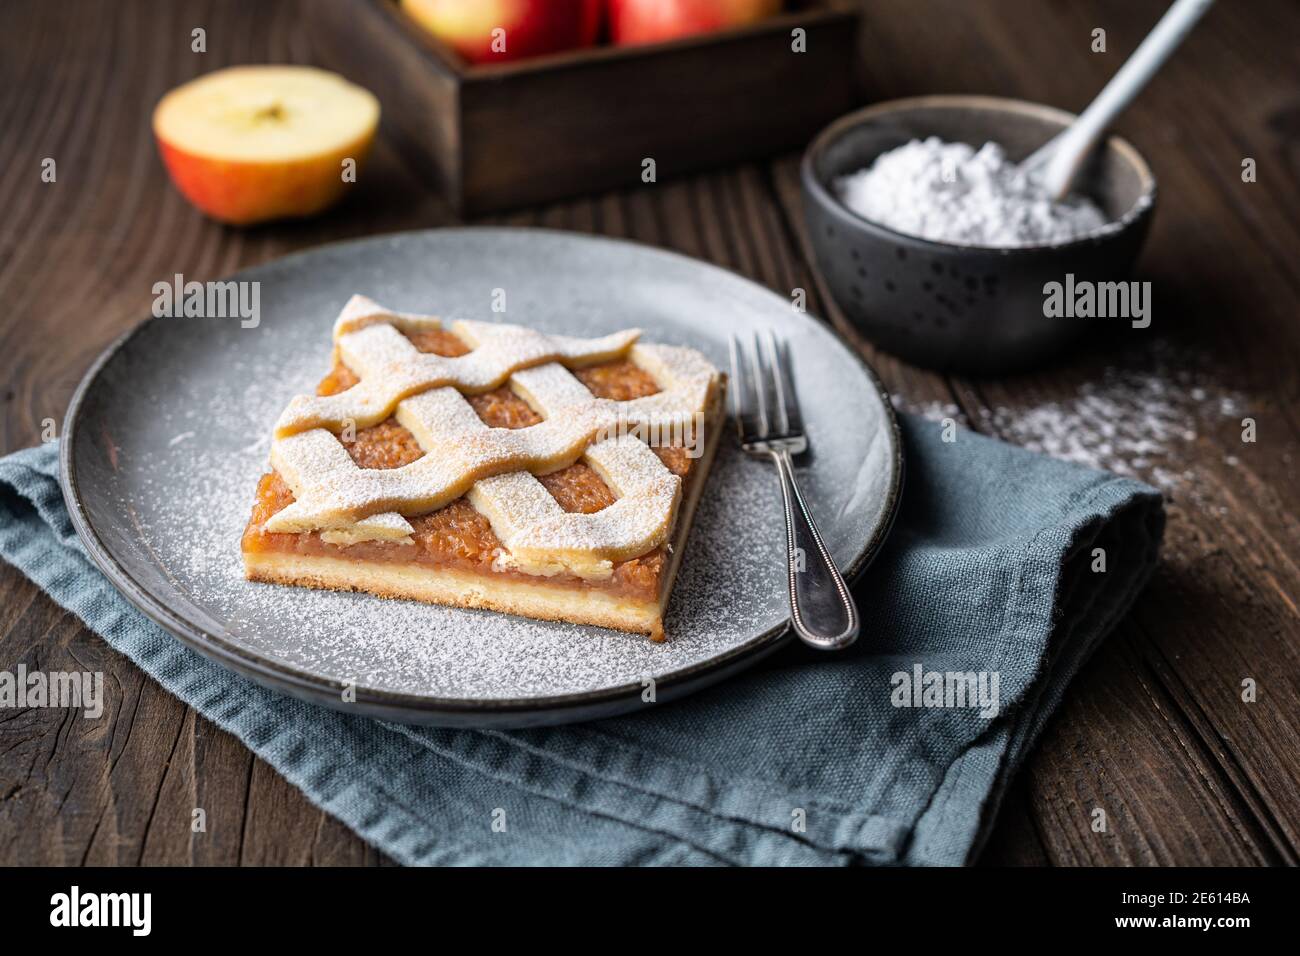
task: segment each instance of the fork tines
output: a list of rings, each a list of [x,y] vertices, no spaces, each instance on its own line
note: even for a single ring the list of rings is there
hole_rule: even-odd
[[[803,437],[803,423],[794,386],[788,346],[769,329],[764,333],[755,333],[747,343],[734,334],[730,337],[730,352],[733,410],[743,443],[770,441]]]

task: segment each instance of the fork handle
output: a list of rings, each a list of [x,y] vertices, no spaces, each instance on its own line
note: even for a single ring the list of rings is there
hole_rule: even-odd
[[[850,646],[858,637],[859,625],[856,605],[841,575],[827,551],[797,484],[792,459],[788,449],[770,451],[778,469],[783,497],[787,532],[789,589],[794,630],[805,644],[821,650],[838,650]]]

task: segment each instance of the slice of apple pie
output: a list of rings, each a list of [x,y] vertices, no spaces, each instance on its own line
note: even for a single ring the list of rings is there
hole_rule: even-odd
[[[435,317],[393,312],[360,295],[352,297],[335,324],[333,366],[314,396],[294,397],[275,427],[268,474],[262,477],[242,545],[246,575],[250,580],[343,590],[618,628],[663,639],[663,616],[694,511],[720,435],[725,378],[701,354],[688,348],[639,343],[636,329],[589,340],[547,335],[521,326],[473,321],[442,323]]]

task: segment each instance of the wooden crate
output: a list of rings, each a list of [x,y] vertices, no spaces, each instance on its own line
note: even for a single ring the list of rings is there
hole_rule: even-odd
[[[852,62],[857,32],[857,6],[840,0],[808,4],[748,27],[642,47],[603,46],[502,64],[470,65],[409,19],[392,0],[333,0],[313,6],[313,41],[322,64],[373,90],[382,102],[385,132],[420,170],[440,186],[460,213],[471,215],[641,183],[644,159],[654,159],[657,177],[740,161],[803,145],[822,126],[854,105]],[[806,30],[806,53],[791,50],[794,29]]]

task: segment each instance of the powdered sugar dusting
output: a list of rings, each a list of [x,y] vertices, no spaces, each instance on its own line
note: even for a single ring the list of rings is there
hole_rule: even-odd
[[[390,323],[372,321],[356,331],[345,332],[337,341],[337,349],[349,368],[361,379],[355,387],[330,395],[301,394],[294,397],[276,425],[276,435],[283,437],[322,427],[337,433],[350,423],[357,427],[368,427],[391,415],[404,397],[451,385],[463,392],[479,393],[501,385],[512,371],[553,360],[576,363],[610,359],[626,353],[640,332],[632,328],[591,340],[549,335],[521,326],[464,321],[452,323],[455,332],[474,349],[466,355],[450,357],[421,352]]]
[[[1243,397],[1235,390],[1201,384],[1187,357],[1178,355],[1167,346],[1158,345],[1147,354],[1155,361],[1143,368],[1107,367],[1097,380],[1084,382],[1071,397],[1028,406],[980,408],[979,430],[1002,438],[1027,449],[1086,466],[1146,481],[1170,495],[1195,482],[1197,475],[1182,463],[1195,457],[1181,453],[1205,433],[1245,414]],[[909,402],[894,396],[895,405],[937,422],[949,417],[963,426],[972,424],[956,404],[948,402]]]
[[[121,468],[95,489],[99,508],[117,511],[148,562],[139,572],[147,589],[183,617],[250,655],[338,684],[447,700],[533,699],[627,687],[697,666],[748,645],[788,620],[781,504],[776,475],[767,463],[743,456],[728,428],[699,506],[665,624],[669,641],[658,645],[639,635],[403,601],[246,582],[238,543],[251,509],[257,480],[268,468],[268,427],[293,394],[307,391],[324,370],[319,348],[327,324],[354,288],[377,288],[395,305],[490,320],[490,290],[510,276],[512,309],[528,308],[528,322],[545,331],[588,337],[633,324],[650,330],[652,339],[697,347],[715,362],[726,355],[726,333],[797,322],[790,336],[796,378],[816,457],[803,490],[817,513],[834,517],[822,529],[839,561],[852,562],[882,519],[893,469],[893,447],[883,407],[853,357],[811,320],[791,315],[787,302],[733,276],[678,257],[624,244],[552,234],[498,230],[468,230],[408,235],[328,248],[244,274],[262,282],[262,324],[247,331],[220,319],[161,322],[128,344],[105,368],[85,433],[113,432]],[[701,323],[697,316],[724,316],[729,322]],[[173,437],[192,431],[195,437],[172,444]]]
[[[468,491],[472,506],[487,516],[507,552],[504,563],[527,573],[550,574],[566,569],[589,578],[610,577],[613,560],[645,554],[666,540],[679,501],[681,481],[640,441],[596,440],[626,424],[650,425],[656,417],[685,422],[702,413],[719,380],[718,372],[696,350],[639,345],[632,356],[648,366],[661,391],[623,402],[597,398],[557,361],[525,368],[526,361],[548,355],[603,356],[612,340],[631,342],[636,330],[592,340],[550,336],[520,327],[460,321],[455,327],[470,333],[475,350],[457,359],[432,358],[449,363],[479,362],[482,367],[519,368],[511,377],[545,420],[521,429],[488,428],[456,388],[444,387],[438,375],[396,405],[397,416],[427,454],[401,467],[380,470],[359,468],[330,431],[320,427],[274,439],[271,462],[294,493],[294,502],[266,520],[267,531],[291,533],[326,528],[333,539],[409,535],[412,527],[403,519],[438,509]],[[619,493],[617,502],[596,514],[564,513],[529,470],[550,471],[585,451],[585,457]],[[344,350],[344,357],[363,356],[354,369],[362,378],[356,388],[390,389],[395,381],[419,381],[415,371],[428,356],[419,352],[390,325],[372,322],[360,331],[346,333],[339,342],[375,335],[391,341],[382,362],[365,349]]]
[[[192,511],[181,498],[161,496],[155,519],[142,526],[151,549],[175,563],[169,568],[205,606],[223,609],[230,632],[287,664],[371,688],[452,698],[548,695],[625,682],[674,670],[776,625],[783,617],[780,606],[754,596],[780,594],[783,559],[778,492],[769,467],[746,457],[727,439],[702,498],[666,622],[669,643],[658,645],[641,636],[573,625],[539,622],[506,615],[244,581],[238,541],[251,507],[253,489],[266,464],[260,454],[241,454],[233,461],[228,453],[178,445],[176,453],[142,463],[146,490],[178,480],[197,491],[205,507]],[[277,631],[273,653],[262,639],[270,621]]]

